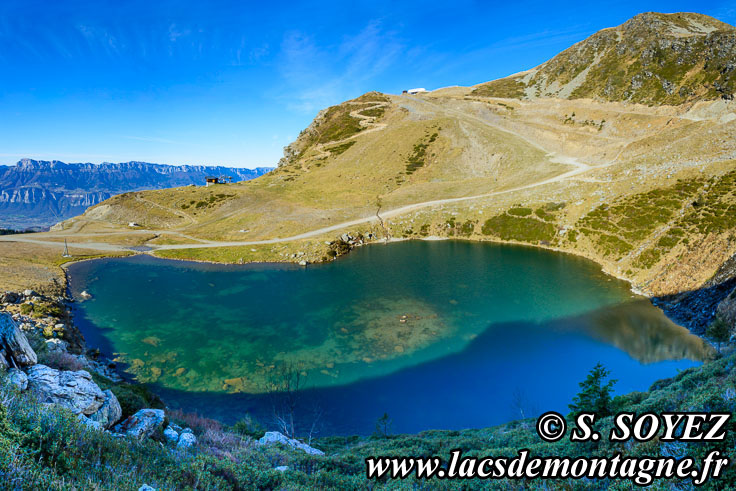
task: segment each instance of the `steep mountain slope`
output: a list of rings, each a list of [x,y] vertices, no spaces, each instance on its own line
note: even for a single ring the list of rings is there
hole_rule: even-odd
[[[538,97],[587,98],[611,101],[628,101],[646,104],[680,104],[697,100],[732,99],[736,88],[736,28],[705,15],[690,13],[663,14],[657,13],[643,13],[615,28],[605,29],[566,50],[540,66],[524,73],[478,86],[474,94],[499,97],[528,98]]]
[[[14,228],[47,227],[64,219],[83,213],[85,209],[121,192],[203,184],[205,176],[233,176],[235,181],[251,179],[267,173],[271,168],[244,169],[213,166],[169,166],[139,162],[91,164],[68,164],[57,161],[38,161],[24,158],[14,166],[0,166],[0,227]]]

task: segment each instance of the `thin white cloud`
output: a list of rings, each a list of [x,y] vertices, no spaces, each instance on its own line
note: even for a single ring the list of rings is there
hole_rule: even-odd
[[[395,37],[393,33],[384,31],[379,22],[370,22],[357,34],[345,37],[341,42],[335,45],[319,46],[314,38],[297,31],[286,34],[282,42],[280,52],[280,74],[283,81],[282,93],[278,98],[284,100],[289,108],[302,112],[310,112],[341,101],[359,91],[371,86],[371,81],[383,73],[396,63],[405,48]]]
[[[76,26],[78,33],[79,31],[89,44],[90,49],[95,50],[101,48],[109,56],[118,55],[125,45],[120,41],[108,30],[104,28],[82,24]]]
[[[269,45],[266,43],[260,46],[252,48],[249,53],[249,59],[252,63],[260,60],[264,57],[268,55],[270,51]]]
[[[168,34],[170,42],[176,42],[180,38],[188,36],[192,31],[189,29],[184,29],[180,28],[175,24],[170,24]]]

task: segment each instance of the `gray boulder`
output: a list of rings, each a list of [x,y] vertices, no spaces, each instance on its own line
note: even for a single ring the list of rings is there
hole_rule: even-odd
[[[91,415],[97,412],[105,401],[105,395],[93,380],[90,374],[85,371],[59,371],[44,365],[35,365],[26,369],[26,373],[28,377],[28,388],[37,395],[41,402],[52,403],[65,407],[78,414]]]
[[[187,449],[191,447],[197,443],[197,439],[195,435],[191,431],[187,432],[188,431],[183,431],[180,435],[177,443],[177,447],[181,449]]]
[[[259,444],[264,445],[272,445],[277,443],[295,448],[301,450],[310,455],[324,455],[324,452],[301,442],[295,439],[291,439],[284,435],[278,432],[266,432],[264,436],[258,440]]]
[[[168,443],[175,444],[178,442],[179,438],[179,433],[171,426],[167,426],[163,433]]]
[[[26,374],[20,370],[16,368],[10,368],[7,373],[9,382],[16,387],[19,391],[23,391],[27,389],[28,385],[28,378]]]
[[[101,407],[93,414],[89,418],[93,421],[97,422],[105,428],[109,428],[119,421],[122,416],[122,409],[119,402],[114,394],[109,389],[104,391],[105,398]]]
[[[142,409],[137,412],[115,427],[115,432],[121,433],[138,438],[149,437],[154,434],[157,429],[163,424],[165,417],[164,411],[159,409]]]
[[[8,291],[1,294],[0,295],[0,303],[4,303],[13,304],[17,303],[20,297],[17,293],[9,291]]]
[[[48,351],[52,352],[56,351],[63,352],[67,352],[69,346],[67,342],[63,340],[56,338],[52,338],[54,339],[49,339],[45,341],[46,346]]]
[[[4,350],[6,354],[6,365],[20,367],[33,365],[37,363],[37,356],[33,349],[31,348],[25,335],[17,325],[10,315],[6,313],[0,313],[0,345]]]

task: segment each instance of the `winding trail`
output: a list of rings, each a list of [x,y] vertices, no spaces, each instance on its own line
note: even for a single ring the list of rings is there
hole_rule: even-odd
[[[551,162],[573,166],[573,169],[551,178],[509,189],[462,197],[431,200],[407,205],[367,216],[316,229],[292,236],[258,240],[238,241],[212,241],[189,236],[176,230],[150,230],[140,229],[128,231],[81,234],[54,233],[53,237],[68,237],[137,234],[177,235],[198,242],[191,244],[149,244],[152,250],[167,250],[249,246],[290,242],[313,238],[366,223],[377,222],[381,223],[387,219],[428,208],[488,198],[536,188],[573,179],[592,170],[607,167],[615,163],[628,145],[624,144],[615,157],[609,162],[594,166],[581,162],[577,158],[564,156],[548,151],[535,142],[511,129],[503,127],[488,119],[449,108],[440,106],[435,103],[413,97],[404,98],[430,109],[434,113],[441,112],[487,125],[521,139],[530,145],[544,152]],[[64,242],[49,241],[36,234],[0,236],[0,241],[9,242],[24,242],[36,244],[64,247]],[[93,242],[68,241],[69,245],[92,250],[105,251],[132,251],[130,246]],[[374,131],[383,129],[382,124],[366,121],[375,118],[360,115],[364,126],[371,124],[375,126],[345,140]],[[372,107],[380,107],[383,103],[378,103]],[[368,108],[353,111],[357,113]],[[341,142],[333,142],[329,145],[339,144]]]
[[[368,216],[313,230],[293,236],[251,241],[210,241],[194,244],[172,244],[152,245],[152,250],[163,250],[261,245],[295,241],[312,238],[336,231],[367,223],[379,221],[379,217],[374,214]],[[587,166],[578,166],[574,169],[554,177],[526,185],[499,191],[464,197],[433,200],[407,205],[382,212],[380,218],[384,220],[426,208],[469,201],[517,192],[567,180],[596,168]],[[0,241],[19,242],[26,242],[38,244],[55,245],[63,248],[64,243],[34,239],[31,234],[27,235],[20,234],[11,236],[0,236]],[[67,242],[71,245],[89,249],[105,251],[121,251],[130,250],[130,247],[101,243]],[[136,233],[145,233],[164,234],[171,233],[184,236],[183,234],[166,230],[137,230]],[[131,232],[119,232],[125,234]],[[88,234],[91,236],[100,234]]]
[[[387,102],[354,102],[351,104],[371,104],[367,107],[363,107],[354,110],[349,113],[350,116],[359,120],[359,124],[366,129],[355,134],[340,140],[332,141],[328,143],[319,143],[313,146],[314,150],[319,154],[311,159],[316,160],[329,157],[331,154],[327,147],[333,148],[361,136],[377,131],[383,130],[387,125],[384,123],[378,123],[376,116],[367,116],[359,113],[364,111],[388,106]]]

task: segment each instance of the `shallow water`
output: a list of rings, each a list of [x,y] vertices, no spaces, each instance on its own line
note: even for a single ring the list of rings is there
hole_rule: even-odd
[[[645,299],[632,295],[626,283],[604,275],[594,263],[571,256],[531,248],[453,241],[410,242],[364,247],[335,262],[307,267],[271,264],[228,266],[169,261],[143,256],[82,262],[70,267],[72,295],[87,290],[94,298],[77,304],[75,316],[90,344],[117,355],[136,379],[155,385],[171,405],[194,409],[231,421],[249,412],[270,420],[285,374],[299,374],[306,391],[299,397],[300,421],[306,422],[319,406],[324,433],[366,433],[372,431],[377,417],[388,411],[396,431],[417,431],[430,428],[453,429],[486,426],[547,410],[564,410],[586,374],[598,360],[612,371],[618,393],[647,389],[652,382],[698,363],[705,353],[701,340],[675,325]]]

